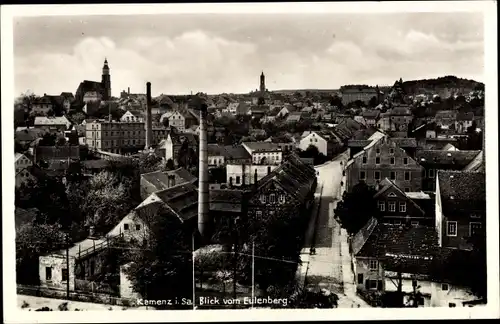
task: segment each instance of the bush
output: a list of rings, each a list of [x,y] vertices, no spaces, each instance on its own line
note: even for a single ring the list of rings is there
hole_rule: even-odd
[[[382,299],[383,293],[379,291],[371,291],[361,290],[357,289],[357,294],[365,301],[370,305],[373,307],[381,307],[383,306]]]

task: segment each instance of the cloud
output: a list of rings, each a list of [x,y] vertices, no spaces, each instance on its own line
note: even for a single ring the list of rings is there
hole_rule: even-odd
[[[132,92],[144,92],[146,81],[152,82],[153,94],[167,93],[171,94],[203,91],[211,93],[230,92],[247,92],[258,88],[260,71],[265,70],[267,87],[271,90],[293,88],[337,88],[343,84],[362,83],[392,84],[396,79],[426,78],[452,74],[462,77],[482,79],[484,60],[484,43],[481,19],[443,15],[418,16],[414,15],[340,15],[335,17],[318,15],[313,17],[304,16],[226,17],[219,16],[215,21],[207,16],[200,18],[173,17],[166,23],[164,17],[134,20],[126,17],[109,20],[97,18],[74,20],[73,25],[64,29],[66,22],[62,20],[32,23],[19,27],[15,39],[15,86],[17,94],[30,89],[36,93],[59,93],[63,91],[74,92],[82,80],[100,80],[103,61],[107,56],[111,70],[112,93],[116,96],[129,86]],[[50,41],[43,41],[45,33]]]

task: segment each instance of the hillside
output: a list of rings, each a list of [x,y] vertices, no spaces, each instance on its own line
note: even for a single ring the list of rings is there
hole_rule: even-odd
[[[473,80],[464,79],[453,76],[445,76],[434,79],[427,79],[407,81],[403,82],[403,86],[406,92],[410,94],[431,92],[435,93],[443,90],[454,91],[459,91],[465,93],[475,90],[484,90],[484,84]]]

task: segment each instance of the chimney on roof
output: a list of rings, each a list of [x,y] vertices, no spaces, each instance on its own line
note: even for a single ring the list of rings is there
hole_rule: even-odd
[[[146,85],[147,89],[146,90],[146,126],[145,124],[146,130],[146,149],[150,148],[152,144],[152,139],[153,135],[152,130],[152,118],[151,107],[152,103],[151,92],[151,82],[147,82]]]

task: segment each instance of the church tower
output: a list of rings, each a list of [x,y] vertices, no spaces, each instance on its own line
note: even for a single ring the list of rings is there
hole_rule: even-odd
[[[111,88],[110,71],[107,60],[105,57],[104,65],[102,69],[102,78],[101,82],[103,91],[102,95],[102,99],[105,100],[109,100],[111,97]]]
[[[262,72],[260,76],[260,94],[263,98],[264,97],[266,89],[265,84],[265,76],[263,72]]]

